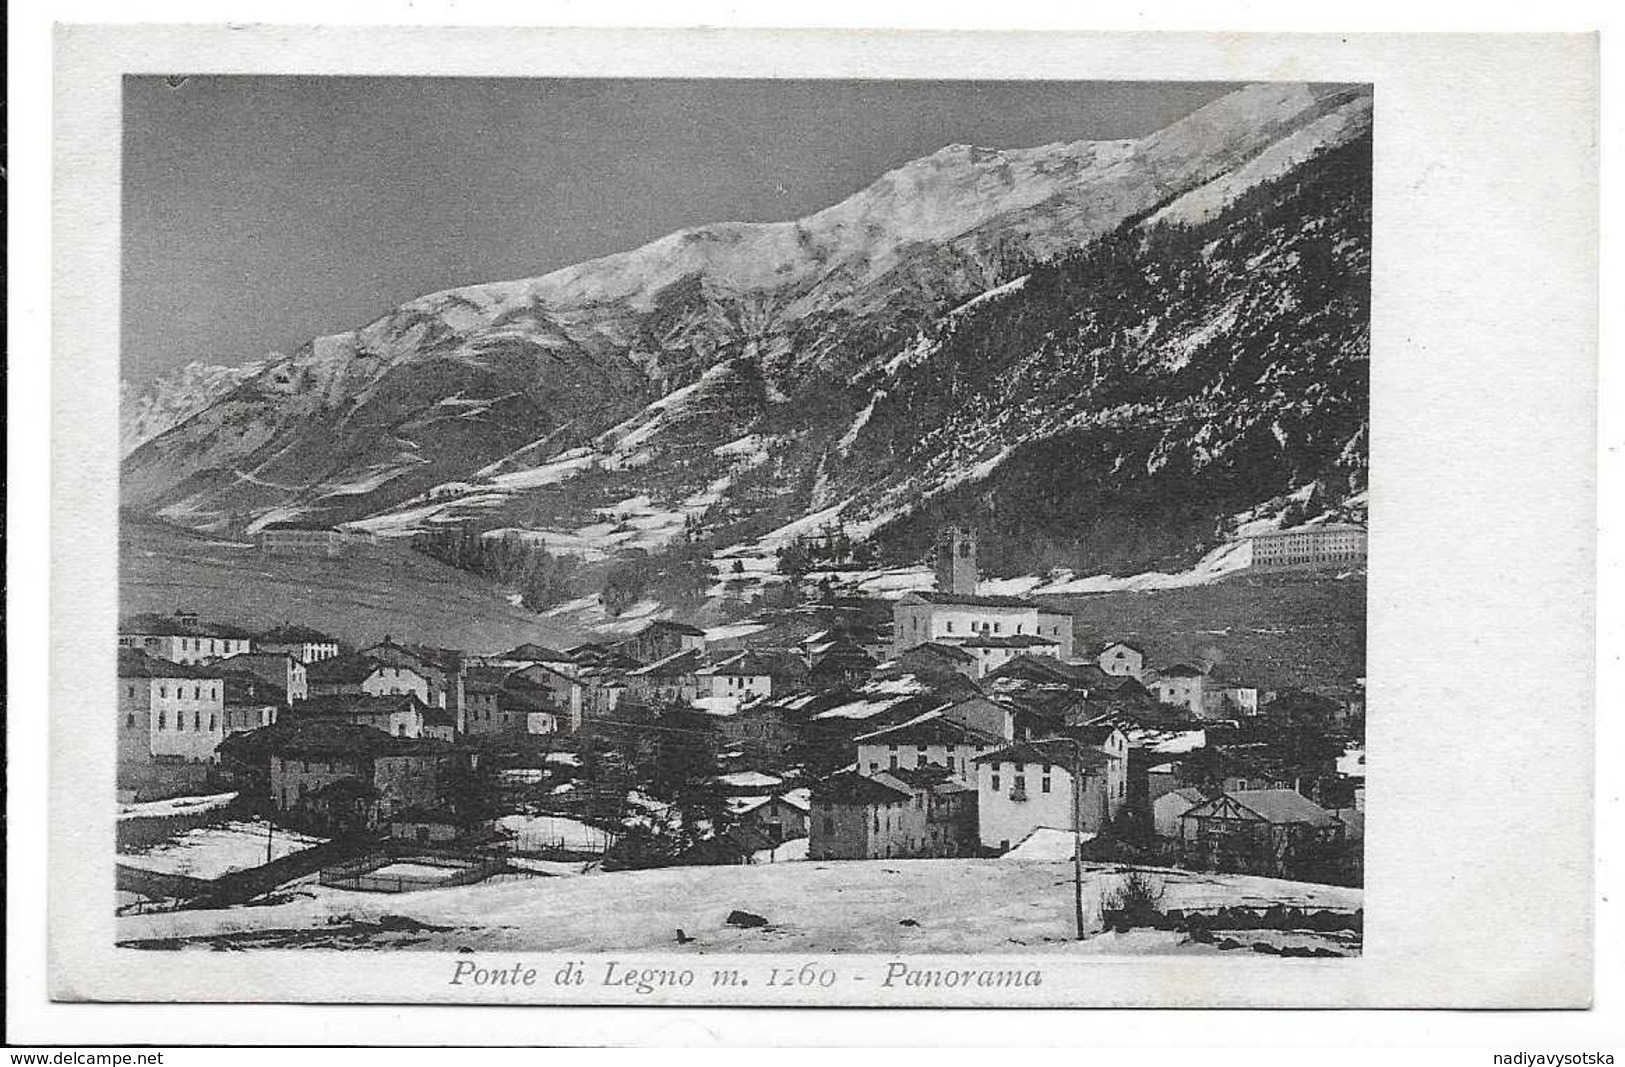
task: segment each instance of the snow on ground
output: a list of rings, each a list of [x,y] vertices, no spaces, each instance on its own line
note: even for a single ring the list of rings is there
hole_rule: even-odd
[[[956,317],[980,305],[1019,291],[1025,287],[1030,275],[1022,275],[1007,283],[990,289],[970,299],[948,312],[948,318]]]
[[[760,850],[752,854],[751,862],[756,864],[804,861],[808,858],[809,838],[799,837],[782,843],[774,848]]]
[[[268,850],[271,859],[278,859],[324,843],[324,839],[276,828],[268,834],[268,825],[249,822],[231,822],[221,826],[201,827],[184,832],[171,840],[138,852],[120,852],[116,858],[119,864],[144,870],[203,879],[214,879],[231,872],[259,866],[267,862]]]
[[[462,867],[437,866],[404,861],[390,864],[366,873],[371,877],[396,878],[407,880],[430,880],[437,881],[446,879],[460,872]]]
[[[1207,584],[1250,566],[1252,561],[1251,542],[1243,540],[1224,543],[1210,552],[1189,571],[1176,573],[1150,572],[1132,576],[1116,577],[1108,575],[1074,578],[1064,571],[1047,581],[1027,590],[1031,595],[1054,595],[1171,589]]]
[[[255,944],[279,947],[368,947],[372,938],[388,944],[388,933],[347,932],[330,920],[340,915],[372,923],[389,914],[451,929],[413,931],[411,947],[439,951],[469,948],[479,951],[846,952],[881,953],[1057,951],[1113,955],[1140,952],[1217,952],[1211,946],[1187,945],[1180,934],[1143,932],[1073,941],[1073,897],[1068,864],[969,860],[810,861],[585,874],[575,877],[505,879],[398,895],[354,892],[308,883],[295,889],[284,904],[124,916],[116,919],[118,941],[255,934]],[[1349,911],[1362,907],[1362,890],[1246,876],[1156,871],[1165,888],[1164,907],[1283,904]],[[1122,876],[1114,866],[1090,863],[1085,866],[1085,895],[1093,910]],[[724,920],[735,908],[762,915],[770,925],[755,929],[732,928]],[[678,928],[693,940],[679,946]]]
[[[1071,830],[1038,826],[999,859],[1007,861],[1034,861],[1043,862],[1072,861],[1074,854],[1074,836]],[[1081,834],[1084,842],[1092,840],[1096,835],[1092,833]]]
[[[119,805],[118,820],[152,818],[169,818],[200,813],[224,807],[238,796],[236,791],[211,795],[178,797],[162,800]]]
[[[515,851],[538,851],[559,848],[585,852],[597,852],[605,850],[610,842],[611,835],[605,830],[564,816],[515,814],[502,817],[496,821],[498,828],[514,835],[505,847]]]

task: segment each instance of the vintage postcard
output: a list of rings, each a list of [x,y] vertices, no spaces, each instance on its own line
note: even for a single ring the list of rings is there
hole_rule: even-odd
[[[839,35],[794,41],[805,63],[751,71],[749,36],[732,41],[717,77],[692,39],[668,61],[572,68],[562,37],[536,37],[533,72],[466,63],[345,68],[321,31],[259,63],[232,41],[215,64],[178,30],[173,52],[121,65],[120,30],[63,35],[63,57],[97,56],[99,131],[115,131],[117,226],[100,237],[116,254],[116,354],[103,353],[92,388],[118,394],[89,451],[117,469],[101,500],[117,579],[97,590],[94,673],[76,730],[73,802],[102,822],[75,919],[59,916],[61,997],[144,1000],[412,1000],[527,1003],[1340,1006],[1475,1001],[1473,982],[1428,986],[1433,900],[1412,901],[1377,851],[1457,817],[1420,786],[1446,737],[1508,692],[1373,657],[1406,576],[1419,516],[1381,489],[1415,473],[1372,385],[1419,356],[1373,332],[1374,298],[1400,260],[1374,240],[1374,215],[1406,212],[1381,180],[1389,71],[1326,42],[1261,39],[1238,61],[1125,65],[1107,38],[1014,45],[1007,58],[1051,56],[1043,72],[841,69]],[[1580,913],[1526,969],[1480,987],[1496,1002],[1582,1003],[1588,954]],[[1583,868],[1540,887],[1560,909],[1586,897]],[[1395,626],[1381,648],[1434,638]]]

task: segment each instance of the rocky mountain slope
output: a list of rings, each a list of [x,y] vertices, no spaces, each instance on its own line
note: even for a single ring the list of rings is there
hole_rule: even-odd
[[[358,523],[392,536],[456,521],[517,530],[591,560],[676,545],[770,550],[789,535],[836,518],[898,560],[916,554],[930,524],[951,514],[1011,533],[1009,565],[1060,558],[1122,567],[1179,556],[1215,533],[1219,517],[1320,479],[1335,496],[1363,477],[1370,96],[1367,90],[1270,84],[1242,89],[1139,141],[1059,144],[1009,151],[953,146],[899,168],[843,202],[797,222],[709,225],[537,278],[426,295],[353,332],[317,339],[265,367],[126,456],[122,489],[125,506],[203,529],[242,529],[287,516]]]

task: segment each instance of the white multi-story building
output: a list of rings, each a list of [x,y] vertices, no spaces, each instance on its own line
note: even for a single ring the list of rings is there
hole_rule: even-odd
[[[1039,827],[1063,830],[1077,829],[1086,834],[1099,834],[1126,805],[1126,761],[1082,741],[1053,739],[1021,742],[977,757],[979,838],[983,847],[1005,851]],[[1074,767],[1081,780],[1074,789]]]
[[[1070,661],[1073,651],[1072,618],[1070,614],[1016,597],[923,592],[905,595],[894,606],[893,655],[929,641],[960,646],[975,638],[1034,637],[1054,642],[1053,654]],[[1035,649],[1023,647],[1022,652],[1032,653]]]
[[[219,672],[209,668],[171,662],[128,647],[119,649],[118,760],[125,767],[161,759],[189,762],[214,762],[218,748],[225,735],[223,708],[224,682]]]
[[[1353,565],[1363,563],[1367,556],[1367,532],[1365,528],[1350,524],[1326,524],[1300,527],[1253,535],[1250,539],[1252,543],[1252,567],[1264,569],[1328,565]]]

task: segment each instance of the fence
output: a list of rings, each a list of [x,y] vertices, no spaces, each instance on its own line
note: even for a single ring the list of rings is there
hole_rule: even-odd
[[[487,859],[464,862],[424,856],[393,857],[387,856],[356,864],[322,870],[319,876],[320,885],[357,891],[398,893],[424,889],[453,887],[480,881],[506,870],[506,863],[500,859]],[[394,873],[384,873],[395,867],[420,869],[416,871],[399,870]],[[424,868],[431,868],[448,873],[434,874],[425,872]]]

